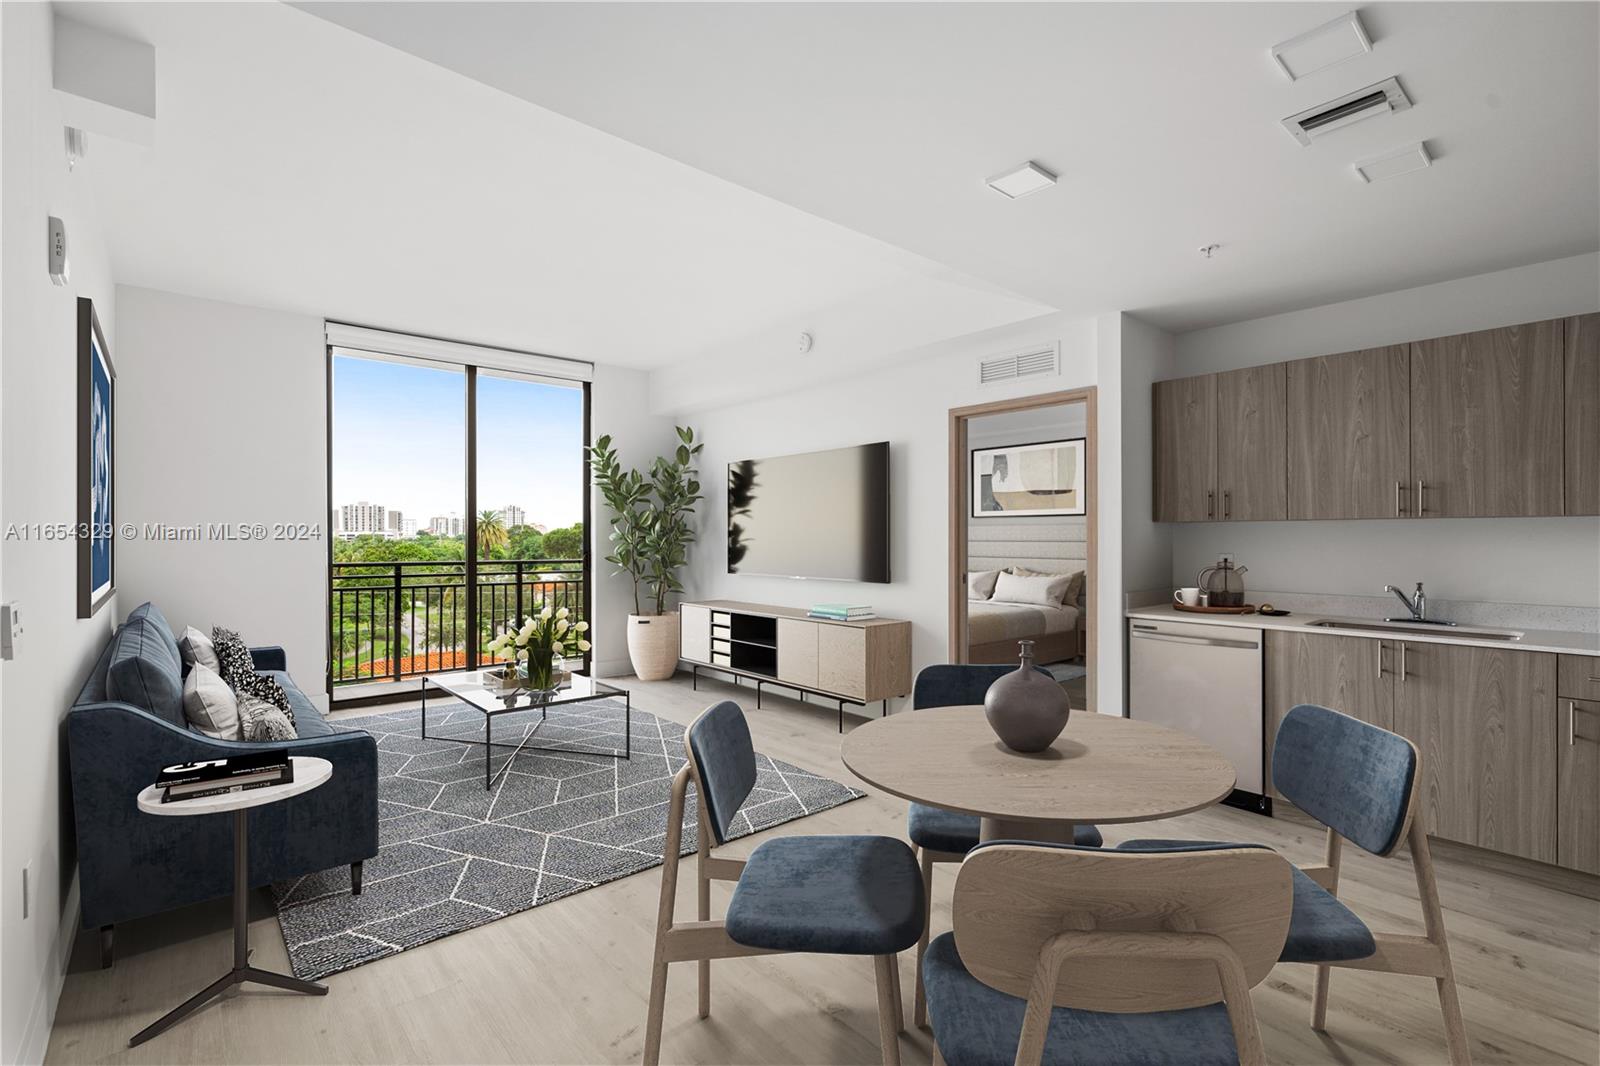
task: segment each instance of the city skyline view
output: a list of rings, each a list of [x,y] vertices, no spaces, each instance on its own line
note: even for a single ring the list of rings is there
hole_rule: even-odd
[[[465,437],[465,372],[459,369],[341,356],[334,358],[332,490],[334,508],[363,502],[398,511],[421,532],[434,517],[466,514]],[[477,376],[477,510],[523,509],[526,523],[553,528],[570,526],[582,519],[582,389],[480,370]]]

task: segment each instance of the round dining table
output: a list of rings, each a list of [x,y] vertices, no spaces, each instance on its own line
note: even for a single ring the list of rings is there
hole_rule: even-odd
[[[842,742],[842,760],[865,783],[910,801],[980,816],[980,840],[1014,839],[1071,843],[1076,824],[1125,824],[1171,817],[1211,806],[1229,795],[1236,781],[1235,767],[1217,749],[1189,735],[1156,724],[1089,712],[1073,712],[1063,733],[1044,751],[1028,755],[1006,748],[990,728],[981,705],[908,711],[858,725]]]

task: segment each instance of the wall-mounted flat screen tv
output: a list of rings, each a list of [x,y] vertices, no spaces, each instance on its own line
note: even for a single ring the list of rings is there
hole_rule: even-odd
[[[861,446],[735,462],[728,465],[728,572],[732,573],[884,583],[889,582],[889,443],[881,442]]]

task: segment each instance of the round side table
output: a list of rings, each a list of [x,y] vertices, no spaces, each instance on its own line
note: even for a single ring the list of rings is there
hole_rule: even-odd
[[[161,792],[154,784],[137,793],[137,807],[144,813],[160,816],[198,816],[233,812],[235,838],[233,908],[234,958],[233,969],[133,1037],[129,1043],[130,1047],[143,1043],[173,1025],[228,988],[248,981],[306,994],[325,995],[327,986],[249,966],[247,902],[250,889],[247,810],[276,802],[313,790],[330,779],[333,767],[328,760],[314,757],[291,757],[295,779],[290,783],[189,800],[162,803]]]

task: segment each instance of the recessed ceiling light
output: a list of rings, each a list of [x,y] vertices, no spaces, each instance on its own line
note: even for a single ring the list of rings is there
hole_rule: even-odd
[[[1271,57],[1285,76],[1294,81],[1354,57],[1371,52],[1372,44],[1359,19],[1357,11],[1352,10],[1336,19],[1274,46],[1270,50]]]
[[[1056,183],[1057,177],[1034,162],[1029,161],[1014,169],[992,177],[987,180],[987,185],[1008,198],[1015,199],[1052,186]]]
[[[1354,168],[1356,174],[1365,184],[1383,180],[1430,167],[1432,161],[1424,143],[1418,142],[1396,151],[1355,163]]]

